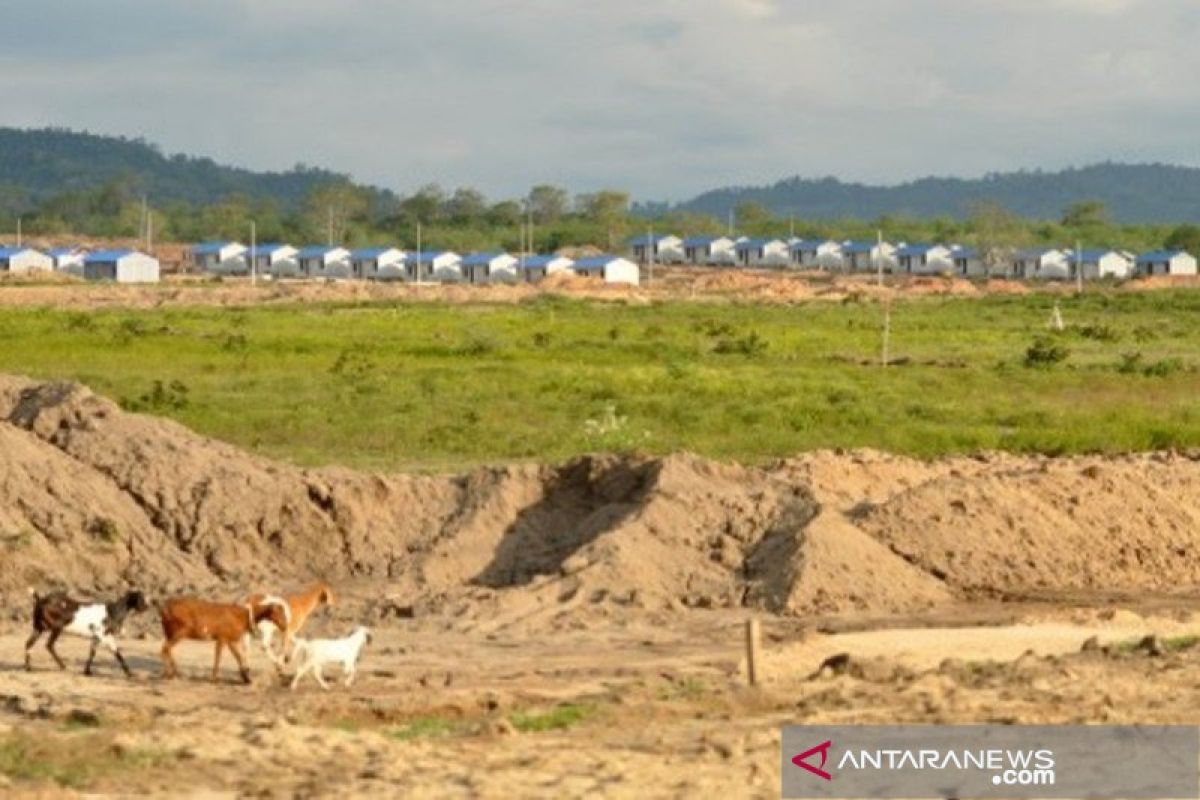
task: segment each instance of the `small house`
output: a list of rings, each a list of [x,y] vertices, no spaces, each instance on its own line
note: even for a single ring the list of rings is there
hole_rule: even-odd
[[[911,244],[897,248],[895,256],[897,263],[896,271],[905,274],[928,275],[951,273],[954,269],[951,249],[943,245],[933,244]]]
[[[739,265],[746,266],[782,267],[788,265],[790,257],[788,245],[781,239],[744,239],[735,245],[736,260]]]
[[[1052,248],[1034,249],[1018,251],[1012,261],[1011,277],[1019,279],[1065,280],[1071,276],[1071,268],[1068,258],[1068,254],[1064,251]]]
[[[981,253],[976,247],[957,247],[950,252],[953,264],[953,270],[956,275],[963,277],[987,277],[988,270]]]
[[[403,263],[405,256],[405,252],[396,248],[388,247],[356,249],[350,253],[351,274],[356,278],[382,280],[393,279],[402,279],[404,274]]]
[[[248,262],[258,274],[268,274],[278,277],[300,275],[300,270],[297,258],[299,252],[297,248],[287,244],[277,243],[264,243],[258,245],[253,249],[253,253],[247,255]],[[251,257],[254,263],[250,264]]]
[[[46,254],[51,258],[53,269],[64,273],[82,276],[84,259],[88,251],[80,247],[51,248]]]
[[[462,272],[461,267],[462,257],[451,251],[426,251],[409,253],[404,259],[406,279],[412,281],[458,281],[462,279]]]
[[[635,285],[640,284],[640,274],[638,265],[627,259],[610,255],[603,255],[576,260],[572,268],[576,274],[587,277],[598,277],[607,283],[621,283]]]
[[[36,271],[53,271],[53,259],[48,255],[32,248],[21,246],[0,247],[0,272],[18,273]]]
[[[1134,264],[1125,254],[1112,250],[1083,250],[1080,254],[1070,253],[1068,260],[1071,278],[1078,277],[1082,268],[1082,277],[1086,280],[1090,280],[1108,278],[1127,279],[1133,274]]]
[[[648,264],[652,254],[654,263],[667,264],[682,263],[684,259],[683,241],[680,237],[668,234],[652,236],[648,234],[631,239],[629,243],[634,259],[642,265]]]
[[[232,274],[242,274],[249,271],[247,248],[239,243],[235,242],[228,242],[212,241],[194,245],[191,249],[191,261],[194,268],[205,271]]]
[[[800,240],[790,245],[790,261],[793,266],[811,269],[837,269],[843,267],[844,263],[843,244],[832,240]]]
[[[462,277],[466,281],[473,284],[479,284],[495,282],[515,282],[519,265],[519,259],[507,253],[493,252],[471,253],[461,260]]]
[[[684,263],[698,265],[732,265],[736,262],[735,243],[732,238],[721,236],[717,237],[703,236],[701,237],[690,237],[683,240]]]
[[[572,272],[574,263],[572,259],[556,255],[533,255],[524,257],[523,262],[525,274],[525,281],[530,282],[537,282],[557,273],[564,272]]]
[[[157,283],[160,279],[160,265],[157,259],[134,250],[110,250],[91,253],[85,257],[83,267],[83,278],[93,281],[113,281],[119,283]]]
[[[892,272],[896,266],[896,246],[886,242],[864,241],[848,241],[841,246],[841,256],[845,267],[852,271],[859,272],[874,272],[881,269],[885,272]]]
[[[346,278],[351,274],[350,251],[342,247],[332,246],[316,245],[301,248],[296,256],[300,273],[311,278]]]
[[[1147,276],[1164,275],[1197,275],[1197,258],[1182,250],[1164,250],[1145,253],[1138,257],[1136,261],[1136,269],[1138,274]]]

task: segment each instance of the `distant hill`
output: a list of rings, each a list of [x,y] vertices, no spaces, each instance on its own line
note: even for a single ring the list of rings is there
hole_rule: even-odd
[[[18,190],[27,203],[37,203],[64,192],[93,189],[121,179],[132,183],[135,190],[150,195],[156,203],[176,201],[204,204],[218,201],[232,194],[274,199],[285,209],[295,208],[313,186],[348,179],[344,174],[299,165],[288,172],[259,172],[217,164],[209,158],[165,154],[156,146],[139,139],[104,136],[55,128],[32,130],[0,128],[0,187],[7,191]]]
[[[923,218],[939,216],[966,217],[974,203],[983,200],[996,202],[1025,218],[1059,219],[1065,207],[1084,200],[1104,201],[1116,221],[1132,223],[1171,223],[1200,220],[1200,169],[1159,164],[1101,164],[1056,172],[1026,171],[988,175],[980,179],[926,178],[894,186],[873,186],[842,182],[834,178],[812,179],[793,177],[768,186],[723,188],[709,191],[672,208],[726,217],[730,209],[744,202],[758,202],[781,216],[826,220],[842,218],[872,219],[887,215]],[[646,205],[641,210],[663,211],[662,206]]]

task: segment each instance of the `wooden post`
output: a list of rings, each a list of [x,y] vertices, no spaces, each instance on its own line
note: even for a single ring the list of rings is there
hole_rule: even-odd
[[[759,619],[751,619],[747,621],[745,631],[747,671],[748,682],[750,686],[757,686],[759,681],[761,664],[761,632]]]

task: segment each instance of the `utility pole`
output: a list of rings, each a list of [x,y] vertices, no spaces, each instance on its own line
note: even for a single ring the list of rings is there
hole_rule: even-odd
[[[257,282],[257,263],[256,240],[256,224],[254,220],[250,221],[250,257],[252,286],[256,286]]]
[[[890,363],[890,323],[891,301],[891,297],[884,297],[884,322],[882,342],[882,347],[881,368],[887,368]]]
[[[728,234],[729,238],[734,239],[734,209],[731,208],[728,213]]]
[[[881,230],[877,230],[877,237],[876,244],[875,259],[877,278],[877,283],[881,288],[884,282],[883,273],[883,254],[882,247],[883,239]]]
[[[1083,284],[1083,254],[1081,242],[1077,239],[1075,256],[1077,293],[1082,294],[1084,289]]]
[[[16,240],[16,244],[18,247],[22,246],[22,217],[18,216],[16,221],[17,223]]]
[[[417,221],[416,236],[417,246],[415,270],[414,275],[414,280],[418,285],[421,281],[421,266],[422,244],[422,230],[420,220]]]
[[[149,247],[147,232],[147,221],[148,217],[147,202],[147,198],[144,193],[141,198],[140,220],[139,229],[139,237],[142,241],[143,246],[148,253]]]
[[[648,268],[647,283],[648,285],[653,282],[653,278],[655,255],[655,246],[653,232],[653,227],[648,228],[647,243],[647,264]]]
[[[146,250],[148,255],[153,255],[153,224],[152,215],[147,209],[146,216]]]

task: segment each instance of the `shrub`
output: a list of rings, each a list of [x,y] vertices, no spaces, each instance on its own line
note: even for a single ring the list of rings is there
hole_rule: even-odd
[[[1070,351],[1047,336],[1038,336],[1026,351],[1024,363],[1026,367],[1036,368],[1041,367],[1049,367],[1064,361],[1069,357]]]
[[[122,398],[121,405],[127,410],[137,412],[151,412],[178,411],[188,406],[188,387],[182,382],[174,379],[167,384],[160,380],[154,380],[150,391],[134,399]]]
[[[715,353],[725,355],[733,354],[751,357],[760,355],[768,349],[769,343],[754,330],[740,338],[726,338],[719,340],[714,348]]]

